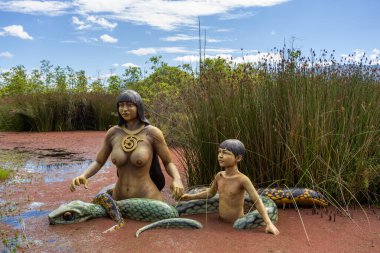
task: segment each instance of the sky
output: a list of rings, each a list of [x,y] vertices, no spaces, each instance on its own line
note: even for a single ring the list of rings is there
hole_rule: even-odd
[[[274,53],[274,48],[282,48],[284,44],[295,49],[299,49],[308,57],[312,48],[319,56],[323,49],[334,53],[336,58],[349,57],[355,60],[365,55],[375,64],[380,64],[380,0],[142,0],[67,0],[63,1],[11,0],[0,0],[0,71],[6,71],[18,65],[23,65],[29,70],[40,68],[42,60],[47,60],[55,66],[70,67],[76,71],[85,70],[88,75],[97,77],[123,73],[127,67],[136,66],[144,70],[149,69],[149,59],[154,56],[162,56],[162,61],[174,66],[189,63],[196,66],[199,59],[199,22],[200,26],[202,52],[208,57],[223,57],[238,62],[254,62]]]

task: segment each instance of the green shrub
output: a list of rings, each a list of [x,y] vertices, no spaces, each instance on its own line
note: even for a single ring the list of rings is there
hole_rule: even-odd
[[[8,179],[10,177],[11,173],[9,170],[4,169],[0,168],[0,181],[2,181]]]

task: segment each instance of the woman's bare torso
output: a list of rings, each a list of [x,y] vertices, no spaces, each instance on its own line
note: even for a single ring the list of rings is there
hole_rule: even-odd
[[[110,154],[112,163],[117,167],[118,177],[113,193],[113,198],[116,200],[131,198],[145,198],[163,200],[160,192],[152,180],[149,173],[153,157],[153,143],[154,139],[150,133],[152,126],[147,126],[139,133],[135,135],[141,139],[138,143],[136,149],[130,152],[125,152],[122,148],[121,142],[126,135],[125,131],[120,126],[115,126],[111,135],[108,141],[109,141],[112,148],[111,154]]]

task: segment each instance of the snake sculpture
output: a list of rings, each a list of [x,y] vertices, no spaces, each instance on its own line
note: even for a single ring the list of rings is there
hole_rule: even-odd
[[[69,224],[81,222],[94,218],[110,216],[117,224],[104,232],[114,231],[124,225],[124,218],[141,221],[154,221],[154,223],[146,225],[138,230],[135,235],[137,237],[143,232],[149,229],[158,228],[202,228],[202,224],[195,220],[184,218],[180,218],[180,215],[185,215],[201,213],[218,212],[219,198],[218,194],[209,199],[201,199],[186,201],[179,201],[174,207],[162,201],[148,199],[134,198],[117,201],[113,200],[109,192],[102,192],[97,195],[92,203],[88,203],[77,200],[62,205],[48,215],[50,225],[59,224]],[[278,213],[277,206],[295,203],[302,205],[327,206],[328,202],[324,199],[322,195],[316,191],[304,188],[263,188],[258,191],[270,218],[274,224],[278,219]],[[233,227],[239,229],[252,229],[265,224],[257,210],[251,211],[253,203],[247,194],[245,197],[245,208],[250,212],[234,222]],[[194,189],[188,193],[195,193],[201,189]]]

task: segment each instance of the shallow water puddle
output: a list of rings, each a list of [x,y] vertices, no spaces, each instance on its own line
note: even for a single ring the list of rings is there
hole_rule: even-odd
[[[12,228],[19,229],[26,225],[23,224],[25,219],[38,217],[42,216],[46,216],[50,211],[30,210],[31,211],[27,211],[19,215],[13,216],[5,216],[1,218],[1,222],[2,222],[8,225],[12,226]]]
[[[7,184],[18,183],[30,183],[32,179],[24,174],[42,177],[45,183],[57,182],[61,182],[79,175],[91,164],[93,160],[83,159],[76,154],[67,152],[63,150],[49,149],[39,149],[32,152],[4,150],[0,150],[0,166],[1,168],[15,171],[13,178],[8,181]],[[103,167],[107,167],[112,164],[108,161]],[[104,172],[102,169],[100,173]]]
[[[30,173],[43,175],[44,181],[45,183],[56,182],[61,182],[68,178],[72,178],[78,175],[83,171],[91,164],[92,160],[86,160],[82,162],[76,163],[65,163],[59,162],[61,163],[48,164],[43,160],[37,160],[39,161],[32,160],[28,160],[24,166],[25,171]]]

